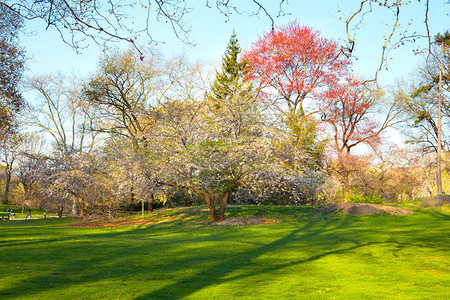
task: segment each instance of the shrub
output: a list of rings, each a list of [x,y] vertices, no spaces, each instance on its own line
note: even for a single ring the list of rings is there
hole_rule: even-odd
[[[179,207],[187,207],[195,205],[201,205],[202,203],[202,198],[198,195],[194,193],[190,193],[187,191],[183,189],[175,189],[168,192],[167,196],[167,200],[164,204],[164,207],[170,208]]]
[[[366,196],[367,197],[357,196],[350,196],[349,201],[351,203],[360,203],[379,204],[383,204],[385,201],[385,199],[380,197],[378,194],[376,194],[370,197]]]

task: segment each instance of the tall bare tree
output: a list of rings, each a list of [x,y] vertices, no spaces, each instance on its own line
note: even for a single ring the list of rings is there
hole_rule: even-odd
[[[49,177],[43,181],[55,186],[54,192],[62,191],[72,195],[74,212],[77,205],[82,216],[87,206],[85,188],[90,187],[93,174],[93,167],[90,153],[94,150],[96,143],[96,134],[89,130],[91,121],[88,116],[93,108],[81,98],[81,86],[78,80],[60,75],[54,75],[38,76],[31,79],[28,84],[30,89],[37,93],[35,105],[29,109],[27,125],[37,129],[41,132],[50,137],[52,156],[46,164],[49,167],[38,174]]]
[[[9,200],[11,183],[15,162],[19,155],[20,151],[20,147],[22,136],[17,134],[13,135],[10,135],[8,139],[0,140],[0,162],[4,163],[5,173],[5,182],[3,196],[1,200],[0,198],[0,203],[8,204],[10,202]]]

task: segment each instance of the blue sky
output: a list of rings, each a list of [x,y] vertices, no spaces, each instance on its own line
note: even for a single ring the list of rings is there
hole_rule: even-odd
[[[168,55],[184,53],[193,60],[201,59],[209,63],[219,63],[233,30],[236,32],[242,48],[248,47],[264,32],[270,30],[271,21],[262,14],[258,16],[249,16],[256,10],[251,0],[239,1],[242,14],[232,14],[229,20],[214,7],[208,8],[204,5],[206,1],[200,0],[189,15],[185,19],[186,24],[192,27],[190,38],[196,43],[196,47],[190,47],[176,38],[170,28],[164,23],[151,22],[152,37],[156,40],[164,42],[155,46]],[[46,30],[43,22],[34,21],[28,24],[28,30],[37,32],[33,35],[23,36],[21,40],[29,58],[27,75],[60,71],[85,76],[94,72],[101,51],[97,45],[93,43],[79,54],[62,42],[57,32]],[[338,18],[350,15],[359,7],[360,1],[353,0],[331,1],[332,0],[312,1],[291,0],[283,9],[290,14],[278,18],[278,1],[262,1],[275,18],[276,24],[284,24],[295,19],[301,24],[312,26],[320,30],[324,36],[340,42],[346,39],[345,24]],[[360,76],[371,77],[378,67],[383,36],[389,33],[390,27],[386,25],[394,21],[394,14],[384,8],[374,7],[373,12],[367,15],[365,22],[360,24],[357,36],[358,43],[355,49],[355,54],[358,58],[354,63],[354,70]],[[413,44],[406,44],[393,52],[388,65],[389,71],[383,71],[380,75],[380,83],[385,84],[391,83],[397,78],[406,76],[423,60],[423,56],[414,55],[412,49],[426,47],[426,40],[422,39]],[[444,0],[431,1],[429,13],[431,35],[450,29],[450,5]],[[401,9],[401,22],[402,27],[411,22],[410,32],[426,33],[424,23],[425,3],[414,0],[412,4]],[[129,10],[135,17],[137,23],[143,20],[142,9]],[[147,41],[142,36],[138,41],[143,44]],[[118,43],[117,47],[127,47],[126,43]]]

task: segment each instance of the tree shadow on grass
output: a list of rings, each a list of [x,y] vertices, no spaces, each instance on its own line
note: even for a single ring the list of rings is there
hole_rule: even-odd
[[[33,240],[25,240],[15,239],[0,249],[0,255],[7,257],[8,268],[9,274],[4,272],[4,275],[14,276],[14,273],[20,274],[23,266],[29,270],[31,265],[35,266],[37,272],[25,272],[27,278],[14,285],[0,289],[0,297],[5,298],[14,298],[45,293],[54,288],[61,289],[76,285],[90,285],[102,280],[127,278],[127,276],[144,275],[151,269],[153,274],[164,274],[167,268],[166,264],[159,263],[155,265],[149,264],[149,259],[141,266],[139,259],[141,255],[146,256],[155,255],[151,252],[156,246],[158,255],[165,255],[162,249],[168,250],[175,249],[180,245],[192,243],[195,239],[189,234],[177,239],[172,236],[180,231],[180,226],[172,226],[168,224],[159,224],[151,227],[139,226],[118,232],[82,234],[77,234],[73,236],[52,238],[45,237],[47,233],[42,236],[37,235],[33,236]],[[227,235],[221,234],[210,234],[201,241],[229,239]],[[21,251],[7,255],[15,245],[19,247]],[[22,233],[18,233],[25,239],[30,238]],[[33,273],[46,275],[32,276]],[[15,267],[12,271],[11,265]],[[185,267],[185,264],[179,267]]]
[[[342,220],[327,220],[319,222],[310,221],[291,230],[275,226],[233,228],[204,225],[199,228],[188,228],[177,225],[164,224],[148,227],[140,226],[117,232],[107,232],[83,234],[57,238],[42,238],[36,241],[30,241],[25,244],[15,241],[18,246],[24,247],[24,253],[15,258],[15,262],[32,263],[39,259],[45,270],[33,278],[26,273],[28,277],[10,287],[1,289],[0,294],[3,298],[25,297],[31,295],[45,295],[53,289],[64,290],[76,286],[90,287],[100,282],[107,281],[110,289],[115,288],[114,283],[126,280],[142,280],[142,283],[134,283],[134,294],[126,297],[139,297],[136,299],[163,298],[179,298],[188,297],[205,288],[218,284],[240,280],[263,273],[269,273],[321,259],[327,256],[347,253],[371,245],[385,243],[401,243],[392,238],[370,238],[379,228],[349,229],[354,218],[344,216]],[[302,258],[285,261],[270,261],[262,264],[260,260],[266,255],[274,255],[288,248],[297,249],[302,254]],[[235,242],[244,244],[243,248],[232,249]],[[40,257],[33,257],[34,249],[41,249]],[[410,231],[405,231],[401,236],[409,240]],[[67,253],[75,252],[66,260]],[[103,299],[110,296],[97,295]],[[159,285],[154,285],[155,281],[159,281]],[[224,251],[220,255],[217,250]],[[264,227],[265,231],[257,230]],[[48,267],[57,264],[54,268]],[[253,237],[255,231],[259,232]],[[4,251],[9,251],[7,246]]]
[[[321,252],[306,258],[296,260],[285,263],[271,263],[263,265],[259,263],[259,268],[254,271],[254,261],[266,254],[278,251],[290,245],[304,239],[308,240],[315,236],[332,233],[334,230],[338,230],[340,226],[330,227],[326,228],[319,226],[313,230],[314,224],[309,224],[306,226],[292,231],[288,234],[279,239],[244,252],[240,253],[238,257],[232,257],[224,260],[190,277],[185,277],[171,284],[159,289],[140,296],[134,299],[178,299],[190,296],[196,292],[213,285],[244,279],[263,273],[268,273],[275,272],[284,268],[305,264],[325,257],[331,255],[336,255],[355,250],[362,247],[378,244],[378,242],[359,243],[352,239],[343,239],[340,243],[351,243],[354,245],[334,250]],[[233,276],[228,276],[239,270],[245,271],[245,274]],[[339,248],[340,244],[335,244],[333,248]]]
[[[129,277],[134,278],[138,277],[147,278],[157,275],[156,280],[170,280],[172,276],[177,279],[183,276],[169,274],[178,274],[193,264],[203,264],[209,267],[193,276],[181,278],[177,284],[188,283],[189,287],[177,290],[176,298],[185,296],[210,285],[221,282],[225,276],[248,265],[252,260],[265,253],[279,249],[286,246],[291,242],[299,239],[296,234],[303,231],[309,231],[314,225],[310,224],[306,227],[300,228],[279,239],[267,244],[258,244],[251,241],[240,241],[255,250],[243,251],[235,251],[235,255],[224,254],[222,261],[216,256],[207,251],[182,255],[176,249],[187,245],[200,244],[200,249],[217,248],[216,243],[221,245],[242,237],[231,228],[211,228],[211,232],[206,232],[201,238],[193,237],[194,231],[179,238],[174,238],[171,234],[176,234],[180,227],[165,227],[166,238],[154,232],[159,228],[134,228],[126,231],[107,233],[98,233],[56,238],[42,238],[24,243],[16,242],[15,246],[20,246],[23,252],[12,256],[10,260],[13,264],[21,264],[27,266],[33,265],[41,269],[34,273],[38,276],[29,276],[13,286],[0,290],[0,294],[4,298],[24,297],[30,295],[42,295],[54,288],[62,289],[77,285],[88,286],[102,280],[118,280]],[[153,264],[147,259],[142,266],[139,262],[140,256],[152,256],[152,249],[161,256],[166,255],[168,261],[160,260]],[[147,298],[158,297],[164,297],[171,288],[171,286],[161,288],[142,297]],[[315,234],[323,233],[324,228],[320,227],[308,234]],[[231,263],[237,257],[243,258],[242,264]],[[67,254],[71,251],[76,251],[71,256],[67,260]],[[137,239],[145,242],[136,243]],[[16,272],[22,271],[18,268]]]

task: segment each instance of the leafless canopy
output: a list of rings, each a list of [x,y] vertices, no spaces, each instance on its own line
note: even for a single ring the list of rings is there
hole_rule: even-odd
[[[0,0],[0,9],[12,15],[17,15],[26,21],[38,19],[45,21],[47,29],[51,28],[59,32],[62,40],[78,51],[86,47],[88,42],[92,40],[97,43],[114,40],[121,40],[134,44],[138,52],[142,52],[136,44],[140,36],[145,36],[146,40],[155,42],[152,36],[152,27],[155,22],[167,23],[172,29],[175,35],[187,44],[193,43],[189,35],[191,27],[185,23],[185,18],[192,10],[187,0],[108,0],[102,1],[94,0]],[[227,19],[233,14],[241,14],[242,3],[236,4],[231,0],[205,0],[205,6],[210,7],[215,6]],[[272,16],[259,0],[247,0],[254,8],[253,14],[267,16],[273,22]],[[279,8],[279,14],[284,14],[282,5],[287,4],[287,0],[280,0]]]
[[[381,45],[381,55],[379,59],[379,66],[374,77],[375,82],[378,74],[382,69],[387,67],[387,63],[390,51],[399,47],[407,43],[414,43],[419,39],[428,39],[428,49],[424,49],[418,48],[414,50],[416,54],[425,51],[431,52],[431,47],[433,42],[429,27],[430,20],[429,16],[430,8],[430,0],[423,1],[417,0],[361,0],[358,9],[343,17],[345,19],[347,39],[347,45],[342,48],[343,53],[349,57],[357,47],[358,40],[357,36],[361,25],[365,22],[366,18],[377,10],[383,10],[383,16],[386,16],[386,20],[389,31],[384,37],[384,41]],[[415,9],[422,12],[423,17],[419,20],[413,20],[404,12],[408,6],[413,6],[417,6]],[[420,31],[410,30],[410,26],[414,23],[419,25],[422,21],[423,27]],[[450,4],[449,0],[442,0],[444,4]]]

